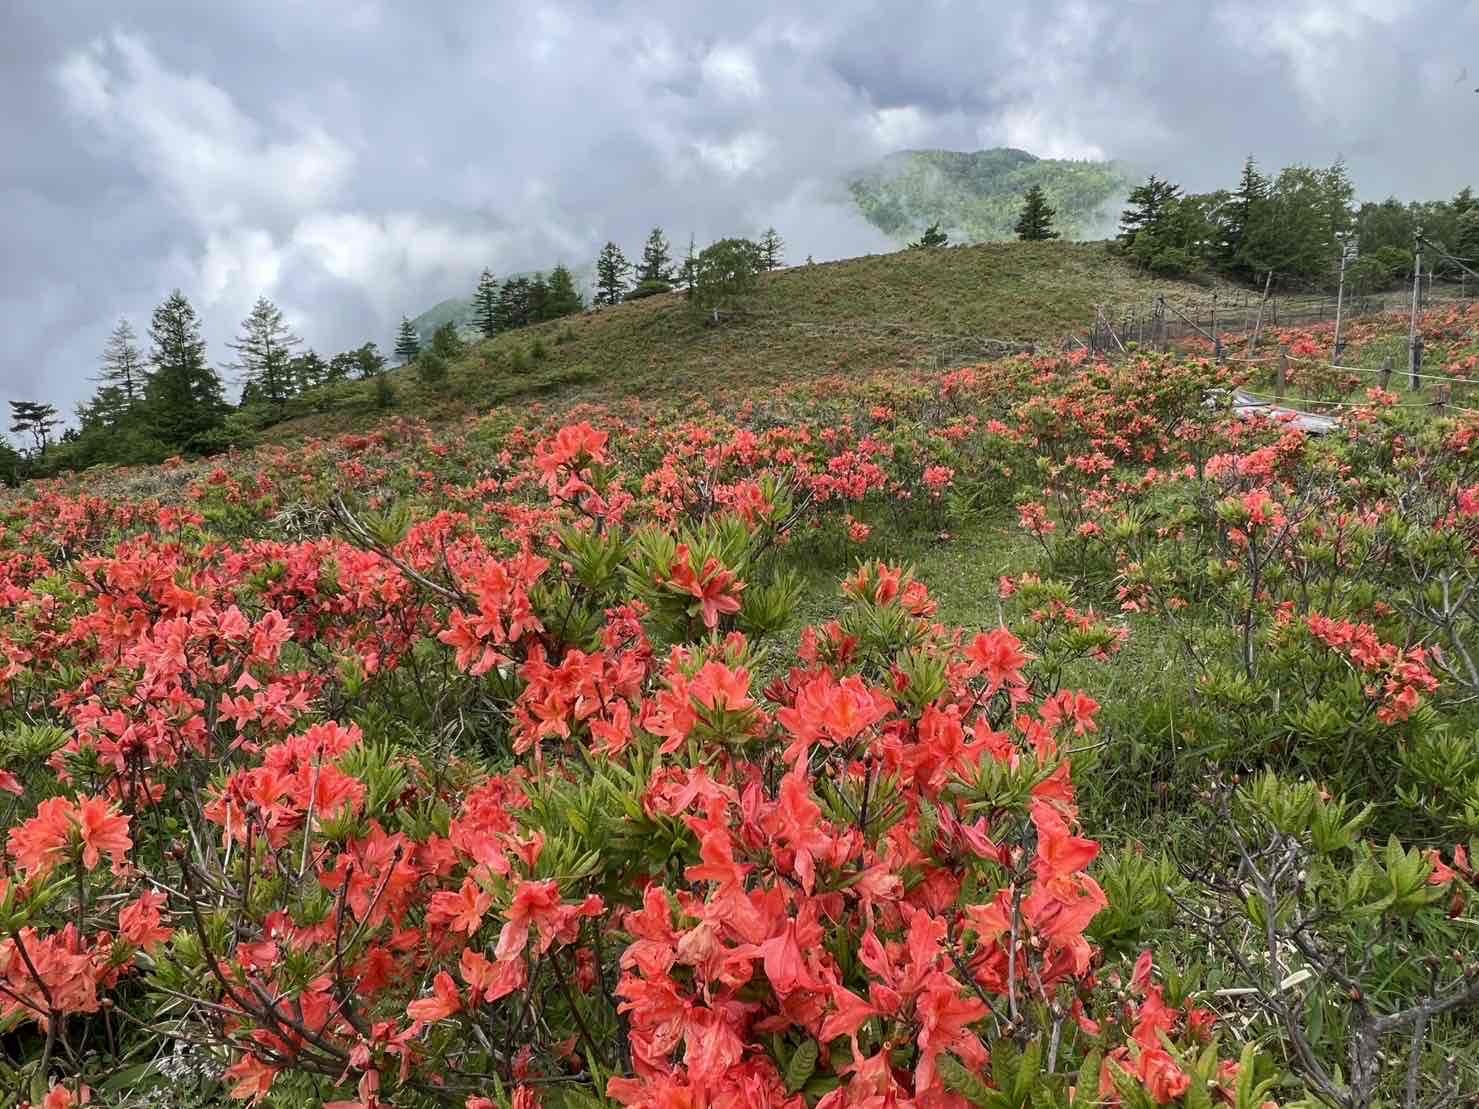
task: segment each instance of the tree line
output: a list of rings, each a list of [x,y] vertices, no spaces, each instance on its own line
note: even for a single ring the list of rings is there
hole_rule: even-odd
[[[0,436],[0,478],[10,480],[96,465],[158,462],[175,454],[207,454],[250,442],[258,429],[293,414],[295,402],[330,403],[333,386],[352,381],[372,381],[374,403],[381,408],[394,403],[394,388],[385,373],[390,363],[373,342],[326,357],[304,347],[277,305],[264,296],[256,301],[229,347],[234,357],[218,369],[210,364],[198,314],[184,293],[176,289],[154,311],[143,343],[128,320],[121,318],[105,342],[92,396],[76,408],[76,425],[65,428],[55,405],[31,400],[11,401],[11,429],[22,449]],[[785,241],[770,227],[758,239],[724,238],[699,251],[691,237],[685,257],[678,262],[661,227],[652,229],[634,266],[614,241],[606,243],[596,261],[592,307],[600,308],[680,289],[698,310],[716,310],[753,289],[760,273],[781,267]],[[580,313],[587,307],[571,269],[560,263],[549,271],[497,281],[490,269],[482,270],[472,300],[475,333],[483,338]],[[462,355],[467,343],[454,322],[442,324],[425,344],[413,321],[403,316],[394,345],[394,356],[428,385],[445,379],[449,363]],[[228,401],[227,384],[240,386],[239,404]]]
[[[223,367],[241,389],[239,406],[227,400],[227,380],[209,361],[198,315],[186,295],[177,289],[152,311],[145,346],[127,319],[120,319],[104,344],[94,394],[76,409],[76,424],[56,436],[62,421],[55,405],[33,401],[11,401],[11,431],[26,444],[23,456],[9,442],[0,447],[0,468],[8,478],[106,463],[155,462],[176,454],[206,454],[249,441],[257,423],[278,419],[292,399],[346,381],[379,378],[388,365],[373,341],[326,358],[302,347],[302,340],[291,331],[278,307],[265,297],[258,299],[229,345],[235,358]]]
[[[1356,289],[1380,289],[1412,277],[1417,232],[1449,254],[1471,261],[1479,256],[1479,202],[1467,186],[1450,200],[1402,203],[1395,198],[1355,205],[1355,188],[1342,160],[1323,168],[1295,165],[1268,175],[1250,155],[1235,186],[1202,193],[1185,193],[1179,185],[1153,174],[1130,194],[1118,228],[1117,247],[1147,270],[1165,276],[1216,275],[1258,283],[1271,273],[1280,285],[1327,284],[1343,254],[1348,259],[1346,280]]]

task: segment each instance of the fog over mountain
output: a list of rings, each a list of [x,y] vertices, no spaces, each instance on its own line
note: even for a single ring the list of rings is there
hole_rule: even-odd
[[[325,352],[389,337],[399,317],[469,291],[483,265],[501,273],[589,261],[608,237],[635,253],[650,226],[661,223],[676,244],[779,227],[792,260],[831,258],[894,248],[850,203],[844,182],[855,169],[898,149],[1016,147],[1044,158],[1113,159],[1159,170],[1196,189],[1230,182],[1249,150],[1269,166],[1346,157],[1362,196],[1443,196],[1479,179],[1478,3],[1447,0],[1221,0],[1212,4],[1047,2],[1013,7],[982,2],[734,5],[602,2],[396,3],[356,0],[195,5],[176,0],[10,4],[0,18],[0,145],[0,329],[0,400],[38,396],[68,408],[84,396],[106,333],[123,313],[143,332],[153,305],[178,284],[201,310],[214,361],[258,294],[274,297],[305,341]]]

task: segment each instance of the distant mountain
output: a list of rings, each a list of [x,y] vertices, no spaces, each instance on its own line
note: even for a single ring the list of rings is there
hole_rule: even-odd
[[[1043,159],[1015,148],[995,148],[973,152],[941,150],[909,150],[897,152],[858,172],[846,183],[862,215],[878,229],[901,243],[913,240],[930,224],[938,221],[954,243],[1012,239],[1025,191],[1039,184],[1057,211],[1056,227],[1066,239],[1109,237],[1118,215],[1118,205],[1138,178],[1126,164],[1110,161]]]
[[[412,319],[412,323],[423,342],[429,341],[437,329],[449,321],[455,323],[461,331],[470,333],[478,330],[473,315],[473,305],[470,297],[454,297],[441,302]],[[589,305],[594,284],[594,263],[581,266],[567,266],[571,271],[576,287]],[[496,275],[500,285],[506,280],[523,278],[534,278],[536,270]]]

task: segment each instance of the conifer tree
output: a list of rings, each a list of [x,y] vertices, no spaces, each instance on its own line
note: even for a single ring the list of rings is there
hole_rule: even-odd
[[[254,399],[279,409],[296,392],[292,367],[293,349],[302,342],[286,325],[281,310],[266,297],[259,297],[249,315],[243,320],[241,333],[229,347],[237,352],[237,361],[231,364],[243,385],[251,388]]]
[[[696,245],[695,236],[691,233],[687,253],[680,271],[680,278],[685,287],[687,298],[691,300],[695,294],[698,270]]]
[[[300,394],[328,383],[330,376],[329,365],[314,350],[309,350],[305,353],[292,358],[289,364],[289,374],[292,390]]]
[[[450,320],[437,328],[432,337],[431,352],[436,354],[442,360],[459,358],[464,352],[465,346],[455,323]]]
[[[371,341],[364,344],[349,354],[361,380],[379,377],[383,374],[386,367],[386,359],[378,350],[377,345]]]
[[[768,271],[774,270],[780,267],[785,243],[774,227],[768,227],[758,242],[763,268]]]
[[[1120,216],[1118,240],[1127,247],[1133,244],[1136,236],[1143,231],[1155,232],[1170,205],[1180,196],[1181,190],[1177,185],[1151,174],[1145,183],[1130,191],[1127,200],[1127,206]]]
[[[1246,276],[1263,267],[1259,247],[1260,236],[1265,227],[1270,191],[1270,182],[1259,170],[1253,155],[1246,158],[1239,185],[1232,195],[1223,224],[1221,260],[1228,269]]]
[[[928,226],[922,234],[920,239],[909,244],[911,249],[926,249],[944,246],[948,244],[948,235],[940,229],[938,221]]]
[[[109,395],[116,398],[113,423],[132,412],[143,399],[147,376],[144,360],[131,325],[126,318],[121,318],[106,342],[101,360],[102,370],[95,379],[100,385],[99,395],[108,390],[113,390]]]
[[[595,299],[597,304],[610,306],[620,303],[627,286],[627,279],[631,266],[618,246],[613,242],[608,241],[598,257],[596,264],[596,279],[597,291]]]
[[[149,332],[152,345],[150,356],[153,369],[146,388],[147,411],[155,436],[168,447],[185,450],[198,445],[200,437],[220,426],[228,406],[220,378],[206,360],[206,350],[195,311],[183,293],[177,288],[154,311]]]
[[[420,340],[416,330],[409,318],[403,316],[398,332],[394,352],[401,360],[402,364],[408,364],[416,358],[420,351]]]
[[[557,319],[580,312],[584,306],[582,296],[576,287],[571,271],[562,264],[557,264],[551,272],[549,278],[546,305],[547,319]]]
[[[56,407],[49,404],[27,401],[10,401],[12,424],[10,429],[12,433],[32,435],[34,445],[34,454],[39,455],[49,446],[51,433],[59,423]]]
[[[641,259],[636,269],[635,277],[638,284],[659,283],[670,285],[673,277],[673,269],[670,246],[660,227],[654,227],[644,246]]]
[[[497,334],[499,287],[491,271],[485,268],[482,272],[473,299],[473,315],[478,329],[485,338],[490,338]]]
[[[529,316],[530,282],[526,277],[508,279],[501,288],[498,307],[498,330],[501,332],[526,326],[531,322]]]
[[[548,314],[548,285],[542,272],[537,272],[528,282],[528,322],[533,323],[542,322],[550,318]]]
[[[329,360],[325,375],[325,384],[335,384],[349,380],[358,367],[355,351],[347,351],[336,354]]]
[[[1057,211],[1049,205],[1041,186],[1033,185],[1025,194],[1024,205],[1015,228],[1018,239],[1022,241],[1045,241],[1058,238],[1059,234],[1052,226]]]

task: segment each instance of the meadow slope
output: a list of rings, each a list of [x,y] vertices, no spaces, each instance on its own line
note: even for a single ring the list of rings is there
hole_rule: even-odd
[[[666,398],[701,397],[718,388],[771,385],[838,373],[853,376],[889,368],[975,363],[995,353],[984,339],[1057,345],[1067,333],[1085,330],[1097,304],[1144,304],[1161,292],[1184,301],[1206,292],[1186,282],[1153,280],[1112,254],[1105,243],[993,243],[934,250],[913,250],[789,268],[762,276],[759,291],[718,327],[691,312],[679,292],[515,331],[472,346],[443,382],[426,388],[409,369],[391,372],[397,409],[434,422],[488,406],[546,400],[606,400],[648,394]],[[332,411],[308,411],[267,431],[272,442],[366,427],[382,419],[369,384],[355,383],[334,396]]]

